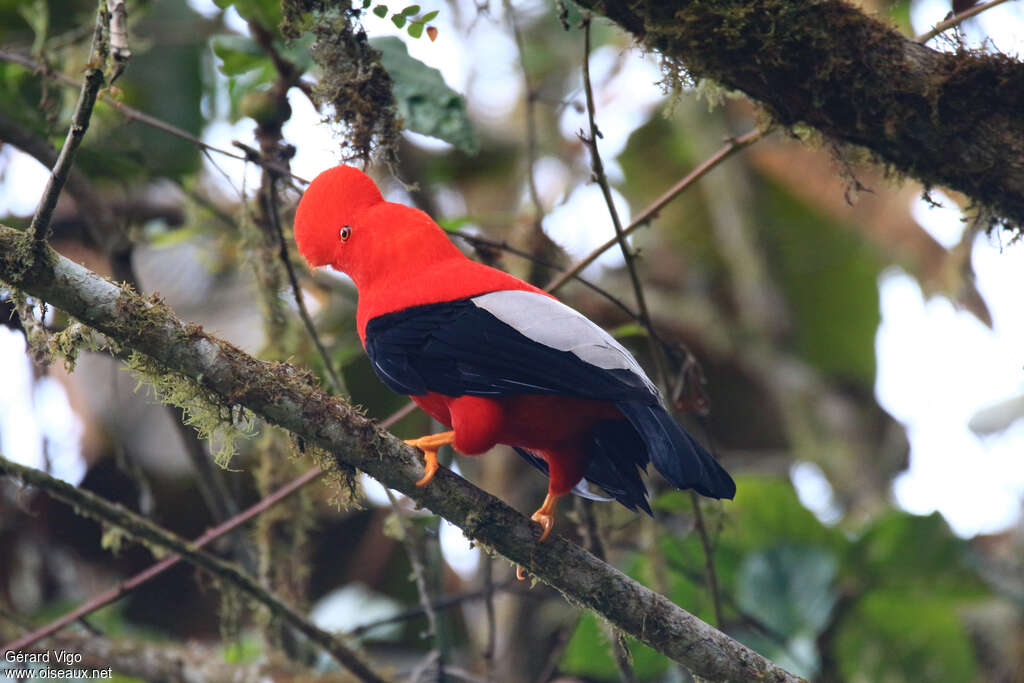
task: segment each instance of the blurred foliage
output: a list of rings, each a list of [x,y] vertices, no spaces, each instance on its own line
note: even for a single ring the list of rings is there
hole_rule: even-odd
[[[393,92],[404,127],[408,130],[434,137],[451,143],[464,152],[472,154],[477,151],[479,144],[467,115],[463,98],[446,85],[440,72],[409,56],[407,47],[399,38],[385,37],[369,41],[371,46],[380,52],[381,63],[387,71],[393,83]]]
[[[689,391],[707,391],[712,413],[695,432],[713,443],[739,483],[735,502],[702,502],[726,632],[795,672],[819,681],[980,681],[1021,670],[1024,647],[1014,629],[1024,621],[1013,573],[994,561],[1021,548],[1012,533],[968,541],[955,536],[940,515],[914,516],[893,505],[890,483],[906,462],[902,426],[883,412],[874,395],[880,272],[897,265],[923,281],[937,254],[951,295],[973,287],[969,272],[914,224],[908,203],[880,204],[890,191],[880,177],[854,208],[844,202],[851,182],[827,145],[772,135],[729,161],[667,205],[633,238],[653,319],[671,351],[669,379],[687,378]],[[267,0],[219,0],[201,13],[185,2],[128,2],[132,61],[107,95],[200,137],[211,128],[281,114],[280,89],[320,104],[320,116],[340,122],[337,157],[370,151],[400,125],[451,144],[440,148],[397,137],[375,170],[385,190],[431,213],[443,226],[530,251],[537,243],[535,212],[564,251],[556,259],[567,264],[610,235],[601,206],[572,204],[573,193],[590,182],[590,162],[575,132],[582,123],[580,9],[570,0],[513,5],[523,49],[519,54],[505,5],[334,3]],[[250,185],[247,205],[192,143],[129,119],[101,100],[76,164],[113,208],[132,245],[130,259],[143,289],[160,291],[177,312],[251,351],[266,345],[252,266],[266,253],[251,233],[261,214]],[[649,107],[633,95],[659,76],[638,62],[633,39],[601,19],[593,27],[597,120],[607,139],[623,138],[604,160],[633,217],[723,144],[759,125],[757,110],[738,98],[710,106],[714,86],[667,94]],[[213,523],[166,415],[93,354],[85,354],[74,376],[60,376],[87,426],[82,455],[90,468],[83,485],[149,513],[176,532],[193,537]],[[478,596],[439,612],[450,660],[481,675],[493,666],[499,680],[534,680],[544,669],[602,682],[620,678],[604,625],[547,590],[501,586],[494,606],[500,652],[483,662],[489,621]],[[152,558],[137,548],[113,557],[99,548],[100,531],[61,506],[0,490],[0,543],[11,549],[0,562],[0,605],[41,624],[105,586],[147,566]],[[598,506],[609,562],[709,622],[717,618],[691,497],[652,480],[653,522],[611,505]],[[315,520],[303,566],[279,566],[282,575],[306,576],[310,605],[351,585],[411,608],[419,603],[404,547],[385,532],[387,513],[370,503],[361,511],[331,507],[332,490],[315,486]],[[256,636],[257,618],[236,638],[220,638],[219,591],[183,567],[90,619],[106,633],[157,642],[211,639],[234,664],[286,656]],[[86,64],[96,3],[82,0],[0,1],[0,44],[76,79]],[[309,272],[291,255],[332,364],[341,369],[352,399],[376,419],[406,404],[376,379],[355,334],[355,293],[348,282]],[[77,93],[19,65],[0,61],[0,114],[51,146],[61,145]],[[456,460],[464,475],[523,510],[535,508],[547,483],[508,452]],[[408,511],[430,570],[433,596],[471,593],[484,584],[483,572],[457,574],[441,555],[438,519],[424,512]],[[558,294],[611,331],[651,367],[646,330],[620,308],[577,284]],[[432,647],[423,615],[412,615],[384,642],[371,632],[362,640],[371,656],[396,670],[412,670]],[[806,459],[821,468],[838,518],[825,523],[800,502],[790,477],[791,467]],[[109,271],[109,258],[83,237],[80,216],[62,202],[54,228],[57,247],[92,268]],[[454,90],[439,71],[408,53],[449,41],[459,46],[471,72],[466,93]],[[309,369],[328,387],[323,359],[290,308],[278,355]],[[673,662],[631,641],[632,666],[639,681],[685,681]],[[256,500],[254,449],[245,439],[226,488],[243,505]],[[629,307],[634,300],[624,271],[614,265],[585,273]],[[907,33],[912,1],[861,3]],[[874,233],[881,213],[919,238],[897,246]],[[527,262],[498,248],[468,252],[520,275]],[[742,314],[751,290],[776,306],[759,326]],[[425,415],[413,413],[392,428],[405,438],[433,429]],[[244,540],[217,549],[251,569],[258,562]],[[976,608],[995,604],[1010,612],[1010,621],[977,624]],[[280,183],[286,238],[297,193]],[[568,207],[578,211],[556,235],[550,217]],[[830,172],[782,172],[810,159]],[[442,24],[438,42],[421,39],[426,23]],[[495,584],[512,575],[506,562],[493,561]],[[536,172],[540,209],[530,199],[527,175]],[[350,630],[366,615],[334,614]],[[367,38],[383,25],[402,35]],[[535,146],[527,148],[527,116],[532,116]],[[15,630],[0,618],[0,642]],[[269,298],[292,305],[287,288]],[[295,70],[284,88],[281,62]],[[567,514],[558,531],[575,535]]]

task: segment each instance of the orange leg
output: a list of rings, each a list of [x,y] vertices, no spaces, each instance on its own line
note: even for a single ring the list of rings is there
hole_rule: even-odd
[[[541,507],[531,516],[531,520],[535,521],[541,524],[543,530],[538,542],[543,542],[549,535],[554,525],[555,517],[555,510],[557,501],[560,496],[553,494],[549,491]]]
[[[452,444],[454,440],[454,431],[448,431],[436,434],[428,435],[416,439],[406,440],[405,443],[420,449],[424,452],[425,467],[425,474],[415,485],[424,486],[430,482],[438,468],[437,451],[441,446]]]
[[[554,525],[555,517],[555,509],[560,495],[553,494],[549,491],[541,507],[531,516],[531,520],[538,522],[542,527],[543,530],[538,542],[543,542],[549,535]],[[525,580],[525,571],[521,566],[517,566],[516,575],[518,580]]]

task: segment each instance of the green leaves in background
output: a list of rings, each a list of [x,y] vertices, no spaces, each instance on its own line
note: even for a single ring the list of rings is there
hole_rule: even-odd
[[[421,6],[413,4],[393,13],[390,20],[397,28],[401,29],[408,23],[407,33],[414,38],[420,38],[428,23],[438,16],[439,10],[431,11],[421,16],[417,16],[421,10]],[[390,10],[385,4],[378,4],[372,7],[371,13],[382,19],[387,17]],[[373,0],[362,0],[362,10],[370,9],[373,4]],[[428,31],[432,41],[436,36],[436,28],[430,27]]]
[[[219,70],[226,76],[236,76],[259,69],[262,77],[268,81],[274,77],[274,68],[272,63],[260,46],[247,36],[233,34],[214,36],[211,40],[211,46],[215,55],[220,59]]]
[[[226,9],[233,6],[242,18],[248,21],[256,21],[266,29],[275,30],[282,18],[281,7],[279,0],[214,0],[218,7]]]
[[[808,677],[815,675],[819,668],[816,641],[828,624],[837,599],[834,585],[837,573],[837,561],[831,553],[819,547],[785,544],[748,554],[738,573],[736,584],[736,603],[746,614],[755,618],[771,632],[770,636],[757,631],[744,631],[734,634],[740,640],[760,651],[794,673]]]
[[[250,116],[258,120],[261,96],[278,76],[272,61],[258,44],[249,37],[236,34],[215,35],[210,41],[211,47],[219,61],[218,70],[228,78],[228,92],[230,99],[229,119],[233,122],[244,116]],[[309,48],[313,37],[307,34],[300,38],[286,43],[279,39],[274,41],[276,52],[303,72],[308,70],[312,64]]]
[[[766,183],[762,235],[774,255],[772,261],[777,269],[776,279],[790,305],[795,321],[795,343],[801,356],[825,373],[838,379],[855,381],[867,387],[873,386],[875,375],[874,337],[881,319],[877,280],[883,266],[879,256],[858,233],[817,213],[779,187]]]
[[[724,611],[723,630],[796,674],[829,680],[944,681],[975,681],[977,666],[963,620],[964,610],[992,597],[969,562],[968,545],[954,535],[940,515],[919,516],[893,510],[857,532],[824,525],[800,503],[790,482],[775,477],[738,477],[738,493],[721,522],[714,517],[718,504],[704,504],[705,520],[711,529],[723,524],[716,540],[715,561]],[[661,558],[648,553],[632,553],[623,565],[629,576],[655,587],[656,563],[660,563],[671,599],[704,620],[714,620],[705,579],[704,553],[696,533],[692,532],[692,508],[688,493],[668,490],[651,501],[659,519]],[[618,673],[598,621],[585,615],[571,639],[560,667],[565,673],[615,681]],[[669,662],[638,644],[630,643],[639,680],[660,680]]]
[[[404,43],[396,37],[384,37],[371,40],[370,44],[381,53],[381,62],[393,81],[393,93],[406,129],[443,140],[470,154],[476,153],[479,144],[467,114],[464,98],[448,87],[439,71],[410,56]]]

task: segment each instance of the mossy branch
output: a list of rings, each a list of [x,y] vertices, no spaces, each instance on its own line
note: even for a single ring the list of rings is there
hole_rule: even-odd
[[[709,78],[758,100],[783,125],[806,123],[835,140],[869,149],[875,159],[930,186],[940,184],[961,192],[1019,229],[1024,225],[1024,63],[1001,54],[988,54],[962,49],[955,53],[939,52],[916,42],[843,0],[721,0],[713,3],[682,0],[580,0],[580,4],[610,18],[665,57],[670,77]]]
[[[36,469],[17,464],[0,455],[0,473],[45,491],[53,497],[70,505],[79,513],[110,525],[134,538],[160,549],[176,553],[187,561],[242,591],[266,607],[276,616],[284,620],[327,651],[336,661],[363,681],[370,683],[383,683],[384,679],[368,667],[357,654],[329,633],[314,625],[292,608],[267,591],[236,566],[199,549],[195,545],[121,506],[83,489],[76,487]],[[4,651],[14,648],[10,645],[6,645]]]
[[[32,295],[57,306],[83,322],[201,384],[228,404],[244,406],[265,420],[289,430],[308,443],[332,453],[339,463],[361,470],[460,527],[470,539],[490,547],[561,592],[571,603],[591,610],[617,627],[706,679],[717,681],[799,681],[796,677],[560,536],[538,543],[539,529],[520,513],[442,467],[428,486],[416,487],[424,471],[418,451],[389,434],[344,401],[331,397],[312,382],[309,374],[287,364],[261,361],[175,317],[166,307],[147,300],[50,251],[50,257],[27,265],[19,258],[25,235],[0,225],[0,278]]]

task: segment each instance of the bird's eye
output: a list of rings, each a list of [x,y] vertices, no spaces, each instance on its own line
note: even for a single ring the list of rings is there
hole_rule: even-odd
[[[339,234],[341,241],[347,241],[352,234],[352,230],[351,226],[345,225],[340,229]]]

